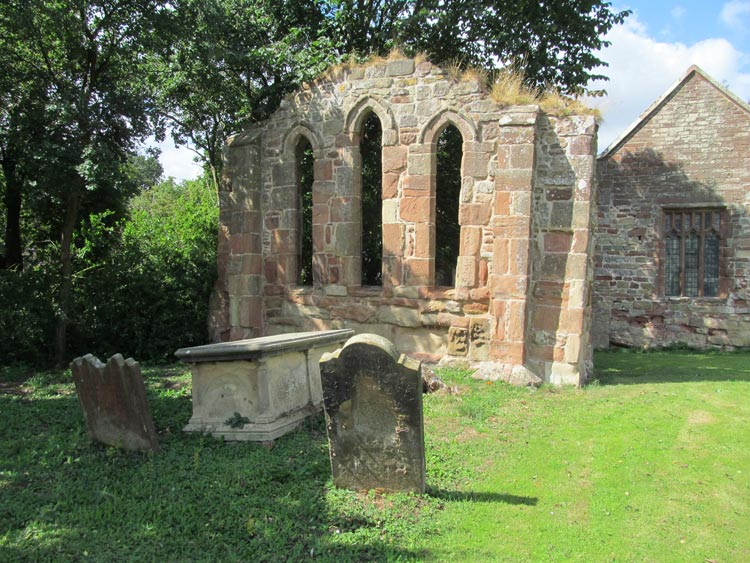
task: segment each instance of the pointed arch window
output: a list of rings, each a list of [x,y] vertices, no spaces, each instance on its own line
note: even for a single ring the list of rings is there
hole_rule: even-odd
[[[460,246],[460,237],[459,210],[462,178],[461,169],[463,157],[463,139],[460,131],[453,124],[448,124],[439,135],[436,145],[436,158],[437,162],[435,183],[436,209],[435,242],[435,286],[454,286]]]
[[[382,128],[380,120],[375,113],[371,112],[363,122],[359,143],[361,170],[362,244],[361,285],[366,286],[382,286]]]
[[[312,189],[314,177],[314,159],[312,146],[303,134],[297,143],[295,150],[297,197],[297,274],[296,283],[301,286],[313,286],[313,248],[312,225],[312,208],[313,204]]]

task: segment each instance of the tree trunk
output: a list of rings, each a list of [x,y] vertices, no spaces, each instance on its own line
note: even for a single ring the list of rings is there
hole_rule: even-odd
[[[77,224],[83,190],[82,181],[79,177],[75,182],[68,195],[66,206],[66,213],[62,228],[60,257],[61,273],[61,280],[58,301],[59,308],[56,328],[54,361],[57,368],[65,368],[66,358],[66,346],[67,330],[71,309],[73,276],[72,275],[72,241],[75,228]]]
[[[2,160],[2,168],[6,184],[5,201],[6,212],[5,245],[5,251],[3,259],[0,263],[4,268],[22,268],[22,249],[20,229],[20,219],[22,195],[22,180],[18,177],[16,161],[7,157]]]

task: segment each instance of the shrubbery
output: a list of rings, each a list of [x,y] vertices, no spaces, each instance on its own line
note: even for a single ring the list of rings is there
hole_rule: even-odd
[[[76,234],[75,253],[74,303],[70,321],[67,350],[69,358],[90,352],[105,358],[116,352],[142,360],[167,359],[177,347],[206,343],[208,338],[206,324],[209,297],[215,276],[216,236],[218,213],[215,192],[202,179],[177,183],[170,179],[144,191],[130,200],[127,218],[116,222],[110,212],[90,216]],[[50,360],[54,331],[58,264],[53,260],[54,252],[26,257],[24,271],[0,270],[0,346],[0,362],[46,363]]]

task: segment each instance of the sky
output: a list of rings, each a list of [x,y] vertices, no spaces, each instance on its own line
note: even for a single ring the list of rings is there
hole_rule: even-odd
[[[608,93],[605,97],[587,100],[588,104],[599,109],[603,118],[599,132],[599,153],[618,137],[694,63],[743,100],[750,100],[750,0],[687,0],[683,1],[645,0],[613,0],[613,10],[629,9],[633,12],[622,25],[614,27],[604,38],[612,44],[599,53],[599,58],[610,65],[598,71],[611,79],[607,82],[590,84],[593,89],[605,88]],[[162,149],[161,162],[166,176],[172,176],[179,180],[199,176],[200,168],[193,160],[195,154],[185,147],[178,149],[168,140],[158,146]]]

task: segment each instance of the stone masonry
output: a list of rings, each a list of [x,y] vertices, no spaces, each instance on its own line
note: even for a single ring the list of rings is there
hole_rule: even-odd
[[[493,99],[479,80],[454,76],[426,61],[389,60],[332,72],[287,97],[270,119],[228,139],[225,154],[218,255],[219,276],[212,302],[210,323],[213,341],[227,341],[287,332],[347,328],[380,335],[393,341],[400,352],[492,363],[503,373],[520,366],[553,383],[581,384],[591,368],[590,309],[593,272],[591,227],[597,126],[592,116],[554,117],[535,106],[504,107]],[[437,138],[447,125],[454,125],[463,136],[462,184],[459,213],[461,240],[454,287],[435,287],[435,187]],[[361,286],[361,189],[359,141],[363,123],[374,112],[382,126],[382,287]],[[296,148],[302,136],[309,141],[315,158],[312,219],[314,284],[296,286],[299,231]]]
[[[696,347],[715,347],[727,349],[750,346],[750,189],[750,108],[696,67],[692,68],[598,159],[599,199],[596,255],[594,333],[596,346],[618,345],[648,347],[681,343]],[[665,213],[671,209],[709,209],[721,216],[718,295],[709,297],[665,296]]]

